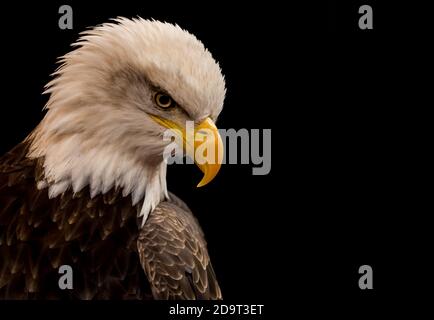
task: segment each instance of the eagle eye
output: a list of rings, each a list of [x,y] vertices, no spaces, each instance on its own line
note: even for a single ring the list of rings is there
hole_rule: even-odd
[[[155,103],[160,107],[165,109],[175,107],[176,105],[175,101],[168,95],[163,93],[156,93],[154,96]]]

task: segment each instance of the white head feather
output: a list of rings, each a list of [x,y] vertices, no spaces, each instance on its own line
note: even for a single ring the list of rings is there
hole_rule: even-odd
[[[38,182],[38,188],[49,187],[49,197],[56,197],[71,188],[76,193],[88,185],[92,196],[109,191],[113,187],[121,188],[124,196],[131,195],[133,205],[144,199],[141,212],[145,221],[147,216],[167,194],[166,181],[166,165],[161,156],[167,143],[162,138],[165,129],[150,118],[148,114],[167,116],[152,103],[153,90],[165,90],[183,109],[168,115],[178,122],[187,120],[200,121],[207,117],[216,119],[222,108],[225,94],[225,83],[220,68],[201,42],[192,35],[175,25],[147,20],[118,18],[112,23],[107,23],[85,32],[74,45],[75,49],[61,58],[62,65],[54,74],[55,78],[47,85],[45,93],[51,95],[45,107],[48,111],[45,117],[30,136],[31,148],[28,156],[32,158],[44,158],[45,180]]]

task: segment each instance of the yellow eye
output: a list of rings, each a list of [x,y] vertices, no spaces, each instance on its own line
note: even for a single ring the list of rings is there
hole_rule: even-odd
[[[174,101],[169,95],[162,93],[156,93],[154,97],[155,102],[159,107],[167,109],[168,108],[174,107],[176,105]]]

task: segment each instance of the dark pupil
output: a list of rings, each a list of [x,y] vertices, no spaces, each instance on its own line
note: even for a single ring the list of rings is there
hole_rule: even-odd
[[[165,106],[169,105],[171,100],[169,96],[165,95],[160,95],[158,100],[161,105]]]

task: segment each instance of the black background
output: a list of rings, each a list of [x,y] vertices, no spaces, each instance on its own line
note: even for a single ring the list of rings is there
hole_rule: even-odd
[[[414,294],[427,283],[427,265],[420,246],[427,242],[427,234],[416,231],[422,223],[419,214],[423,211],[413,194],[420,185],[412,181],[419,171],[408,162],[415,150],[411,136],[416,120],[412,112],[419,101],[409,91],[409,84],[417,78],[407,74],[417,63],[417,42],[415,36],[423,27],[406,24],[409,10],[396,6],[371,2],[308,2],[302,6],[291,4],[285,7],[272,2],[238,5],[233,3],[120,1],[116,3],[64,1],[35,4],[19,4],[2,8],[2,103],[0,124],[1,152],[5,152],[25,137],[43,117],[41,110],[47,98],[40,94],[55,68],[56,58],[68,52],[70,43],[76,40],[79,32],[117,16],[153,18],[178,24],[200,38],[221,65],[227,81],[227,99],[218,123],[219,128],[272,128],[272,169],[268,176],[252,176],[250,165],[226,165],[210,185],[196,190],[200,175],[195,166],[170,167],[168,177],[169,189],[186,201],[198,218],[207,237],[211,257],[226,300],[236,303],[269,304],[269,314],[280,306],[289,312],[305,304],[305,313],[353,307],[353,315],[384,303],[386,297]],[[358,30],[358,6],[370,3],[374,10],[374,30]],[[61,30],[57,27],[60,4],[70,4],[74,11],[74,30]],[[360,290],[358,268],[365,264],[372,266],[374,273],[374,290]]]

